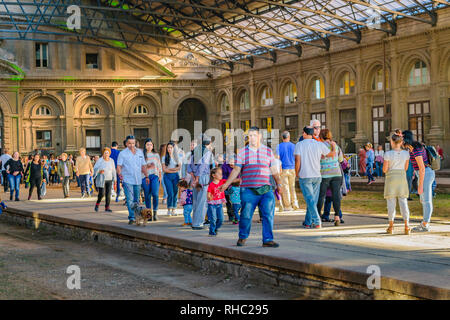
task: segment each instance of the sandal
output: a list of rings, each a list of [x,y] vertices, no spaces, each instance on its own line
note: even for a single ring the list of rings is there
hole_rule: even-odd
[[[405,226],[404,233],[406,235],[410,235],[411,231],[411,228],[409,226]]]
[[[387,233],[389,234],[393,234],[394,228],[394,226],[389,226],[386,230]]]

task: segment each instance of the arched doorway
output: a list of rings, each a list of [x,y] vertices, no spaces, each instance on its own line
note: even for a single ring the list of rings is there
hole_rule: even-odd
[[[202,121],[202,133],[207,129],[206,123],[207,119],[206,109],[203,103],[199,100],[195,98],[189,98],[184,101],[181,104],[178,108],[177,113],[177,128],[183,128],[188,130],[191,134],[191,138],[194,138],[194,121]]]

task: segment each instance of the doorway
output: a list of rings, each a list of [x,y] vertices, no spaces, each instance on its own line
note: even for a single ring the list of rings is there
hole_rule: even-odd
[[[346,110],[340,110],[340,146],[345,153],[355,153],[356,151],[355,144],[352,139],[356,137],[356,109],[348,109]]]
[[[183,128],[189,131],[191,135],[191,139],[195,138],[194,137],[194,121],[202,121],[202,132],[208,129],[207,126],[207,118],[206,109],[203,103],[199,100],[195,98],[189,98],[182,102],[177,111],[177,128]]]

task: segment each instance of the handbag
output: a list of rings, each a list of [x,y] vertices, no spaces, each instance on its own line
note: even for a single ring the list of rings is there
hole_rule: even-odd
[[[41,187],[41,195],[44,196],[46,195],[46,182],[44,182],[46,181],[42,182],[40,189]]]

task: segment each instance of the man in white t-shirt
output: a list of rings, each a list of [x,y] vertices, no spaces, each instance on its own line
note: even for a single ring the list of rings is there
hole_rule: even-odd
[[[316,141],[313,137],[314,132],[314,128],[310,127],[303,127],[303,140],[297,143],[294,151],[295,159],[295,170],[296,174],[299,178],[299,182],[307,207],[305,218],[303,225],[307,228],[321,228],[321,220],[317,209],[317,205],[322,177],[321,178],[320,165],[320,161],[323,156],[330,157],[335,155],[336,145],[333,141],[331,147],[331,151],[324,143]]]

